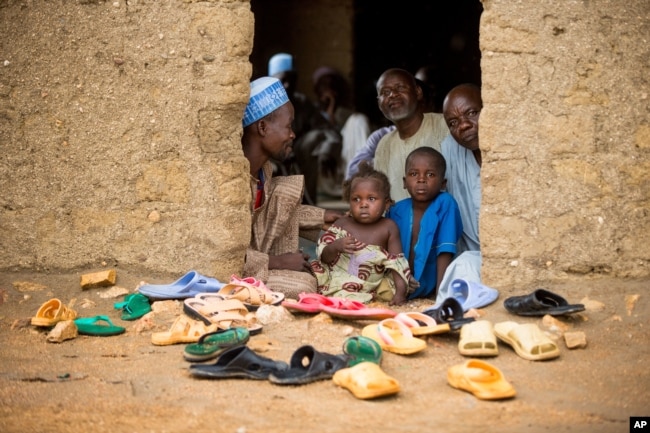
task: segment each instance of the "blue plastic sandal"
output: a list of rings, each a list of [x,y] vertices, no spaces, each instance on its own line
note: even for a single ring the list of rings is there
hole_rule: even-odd
[[[181,299],[190,298],[200,293],[211,293],[218,292],[225,284],[213,278],[206,277],[192,270],[173,283],[168,285],[144,285],[137,289],[142,294],[149,298],[160,299]]]

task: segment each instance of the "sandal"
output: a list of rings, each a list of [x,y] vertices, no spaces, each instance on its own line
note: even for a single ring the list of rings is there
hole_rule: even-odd
[[[447,376],[448,383],[453,387],[471,393],[478,398],[484,400],[495,400],[511,398],[515,396],[516,392],[512,385],[506,380],[502,372],[496,367],[486,362],[478,360],[468,360],[465,363],[453,366],[448,369]]]
[[[371,362],[376,364],[380,364],[382,356],[382,350],[380,345],[374,340],[370,338],[362,336],[352,336],[345,340],[343,347],[343,351],[348,357],[348,367],[351,367],[362,362]]]
[[[460,337],[458,345],[459,353],[465,356],[498,356],[498,351],[497,340],[494,332],[492,323],[486,320],[479,320],[462,326],[460,332]]]
[[[229,329],[206,333],[199,338],[198,342],[187,345],[184,350],[184,357],[186,361],[195,362],[206,361],[215,358],[228,348],[240,345],[246,344],[251,336],[247,328],[240,327],[236,327]]]
[[[40,326],[47,327],[54,326],[61,321],[74,320],[77,316],[77,312],[63,305],[59,299],[53,298],[46,302],[40,307],[35,316],[31,318],[31,324],[35,326]]]
[[[382,350],[403,355],[410,355],[421,351],[426,348],[426,343],[424,340],[414,337],[409,328],[401,322],[395,319],[385,319],[378,323],[369,325],[362,329],[362,335],[378,342]]]
[[[334,301],[332,305],[322,305],[321,310],[333,317],[341,319],[377,320],[381,320],[395,317],[397,313],[392,310],[384,308],[377,308],[369,307],[361,302],[343,298],[330,298]]]
[[[398,313],[395,319],[401,322],[411,329],[411,331],[414,336],[418,336],[436,334],[445,333],[450,331],[450,327],[449,323],[437,324],[433,318],[425,314],[417,312],[406,312],[404,313]]]
[[[241,301],[249,311],[254,311],[263,305],[280,305],[284,299],[284,294],[277,292],[273,292],[267,289],[266,286],[260,287],[241,281],[234,283],[232,282],[224,286],[219,292],[220,295],[226,299],[233,299]]]
[[[452,297],[451,297],[444,300],[439,307],[436,307],[423,311],[423,313],[433,318],[439,324],[448,323],[451,330],[458,330],[465,324],[469,323],[475,320],[475,318],[465,318],[462,306],[458,300]]]
[[[153,333],[152,336],[152,344],[157,345],[170,345],[180,343],[194,343],[198,341],[201,336],[207,333],[217,331],[217,325],[213,325],[207,326],[201,322],[193,320],[184,315],[180,315],[173,323],[169,331]]]
[[[234,327],[246,327],[251,335],[259,334],[262,330],[262,325],[258,323],[255,313],[249,311],[240,300],[232,299],[218,299],[207,301],[199,297],[184,299],[183,310],[189,316],[199,320],[206,324],[216,324],[219,329],[228,329]]]
[[[290,361],[289,368],[285,370],[275,371],[269,375],[269,381],[276,384],[289,385],[294,385],[310,383],[319,380],[330,379],[336,371],[347,367],[348,360],[346,355],[334,355],[317,351],[311,345],[306,345],[297,349],[292,356]]]
[[[363,362],[353,367],[342,369],[336,372],[332,379],[335,385],[348,390],[358,399],[371,399],[395,394],[400,391],[400,386],[398,381],[392,377],[387,375],[377,364],[370,362]]]
[[[569,304],[567,300],[559,295],[544,289],[538,289],[528,295],[514,296],[505,299],[504,306],[508,312],[522,316],[539,316],[550,315],[554,316],[574,313],[584,311],[586,307],[582,304]]]
[[[140,293],[134,293],[126,296],[123,302],[115,303],[113,308],[122,310],[122,314],[121,319],[126,321],[138,319],[151,311],[151,306],[148,298]]]
[[[81,318],[74,320],[76,326],[79,334],[95,336],[112,336],[121,334],[125,332],[125,328],[114,325],[108,316],[100,315],[88,318]]]
[[[334,306],[339,305],[338,298],[332,298],[316,293],[300,293],[298,301],[291,299],[286,299],[280,304],[284,307],[291,311],[314,314],[319,313],[323,311],[322,307],[327,306],[336,307]]]
[[[494,332],[499,339],[511,346],[520,357],[532,361],[542,361],[556,358],[560,356],[560,351],[557,345],[548,337],[543,332],[536,324],[532,323],[520,324],[510,321],[498,323],[494,325]]]
[[[189,373],[195,376],[209,378],[244,378],[260,380],[268,379],[270,374],[281,370],[285,370],[289,367],[284,361],[276,361],[259,355],[245,345],[240,345],[228,349],[220,355],[215,364],[208,365],[202,364],[194,364],[189,367]]]

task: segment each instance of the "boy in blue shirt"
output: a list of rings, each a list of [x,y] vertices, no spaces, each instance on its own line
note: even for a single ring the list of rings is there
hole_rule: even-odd
[[[447,268],[457,252],[457,243],[462,234],[463,229],[459,209],[456,201],[449,193],[442,191],[446,185],[446,163],[442,154],[431,147],[421,147],[412,151],[406,159],[405,168],[404,187],[411,197],[399,201],[388,210],[386,216],[396,222],[399,228],[403,251],[409,263],[413,277],[419,282],[419,287],[409,295],[409,299],[424,297],[435,299],[438,287]]]

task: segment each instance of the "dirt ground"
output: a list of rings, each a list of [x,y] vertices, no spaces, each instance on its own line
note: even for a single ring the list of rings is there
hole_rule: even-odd
[[[101,269],[62,274],[48,273],[7,272],[0,274],[0,333],[3,348],[0,354],[0,432],[222,432],[243,433],[266,432],[403,432],[438,431],[459,432],[482,431],[517,432],[629,432],[629,416],[650,416],[649,281],[600,280],[579,286],[571,285],[545,287],[575,302],[588,298],[589,310],[561,320],[572,330],[586,333],[587,348],[568,350],[563,339],[557,339],[562,355],[553,361],[533,362],[519,358],[509,346],[500,344],[498,357],[486,359],[501,369],[517,391],[516,398],[504,401],[481,401],[446,384],[446,369],[465,360],[457,350],[458,332],[428,338],[426,351],[408,357],[385,352],[381,368],[399,381],[402,390],[396,396],[367,401],[355,399],[350,392],[327,380],[300,386],[278,386],[269,382],[240,379],[208,380],[190,377],[182,345],[152,346],[151,332],[168,330],[174,314],[158,315],[155,329],[136,333],[137,322],[123,322],[112,304],[118,300],[99,296],[108,289],[80,290],[80,275]],[[287,361],[298,347],[307,343],[324,352],[340,353],[343,340],[358,333],[370,322],[316,319],[311,316],[295,315],[295,319],[266,325],[261,335],[253,336],[248,344],[267,349],[262,355]],[[128,330],[125,334],[111,337],[82,336],[59,343],[46,342],[47,331],[30,326],[29,321],[41,304],[54,296],[67,303],[76,298],[75,309],[81,317],[103,314]],[[174,280],[117,268],[117,285],[132,291],[143,280],[153,283],[168,283]],[[541,319],[512,316],[503,308],[504,296],[480,312],[491,322],[510,320],[541,323]],[[46,286],[37,291],[19,291],[14,283],[24,281]],[[420,311],[431,303],[418,300],[396,310],[401,311]]]

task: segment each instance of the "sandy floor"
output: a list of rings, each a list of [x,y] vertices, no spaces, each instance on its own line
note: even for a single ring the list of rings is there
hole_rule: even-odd
[[[4,346],[0,356],[0,432],[306,432],[444,431],[455,432],[495,431],[504,432],[619,432],[628,431],[630,416],[650,415],[650,334],[648,281],[605,280],[587,284],[546,287],[574,302],[589,298],[589,310],[560,320],[572,331],[584,331],[589,345],[584,349],[568,350],[562,338],[557,339],[562,355],[553,361],[533,362],[520,358],[508,345],[499,344],[500,356],[486,360],[501,369],[518,393],[513,400],[485,402],[447,385],[446,369],[467,359],[458,353],[458,332],[428,338],[426,351],[408,357],[385,352],[381,368],[400,382],[401,390],[396,396],[367,401],[355,399],[351,393],[327,380],[300,386],[278,386],[266,381],[240,380],[202,380],[189,376],[182,345],[152,346],[151,332],[168,330],[174,312],[155,315],[156,328],[137,332],[138,323],[122,321],[112,304],[120,299],[101,298],[108,289],[80,290],[80,275],[91,270],[74,273],[0,273],[0,335]],[[263,350],[264,356],[287,361],[298,347],[307,343],[324,352],[340,353],[343,340],[358,333],[370,322],[335,320],[296,315],[293,319],[265,325],[263,333],[252,338],[248,345]],[[57,344],[46,342],[47,331],[30,326],[29,321],[41,304],[54,296],[67,303],[76,298],[75,308],[82,317],[104,314],[128,330],[124,335],[103,338],[83,336]],[[507,320],[538,323],[544,329],[540,319],[512,316],[504,310],[503,297],[480,312],[493,323]],[[164,284],[173,280],[118,269],[117,285],[132,291],[141,280]],[[24,281],[44,285],[40,290],[20,292],[14,283]],[[420,311],[431,303],[418,300],[397,311]]]

